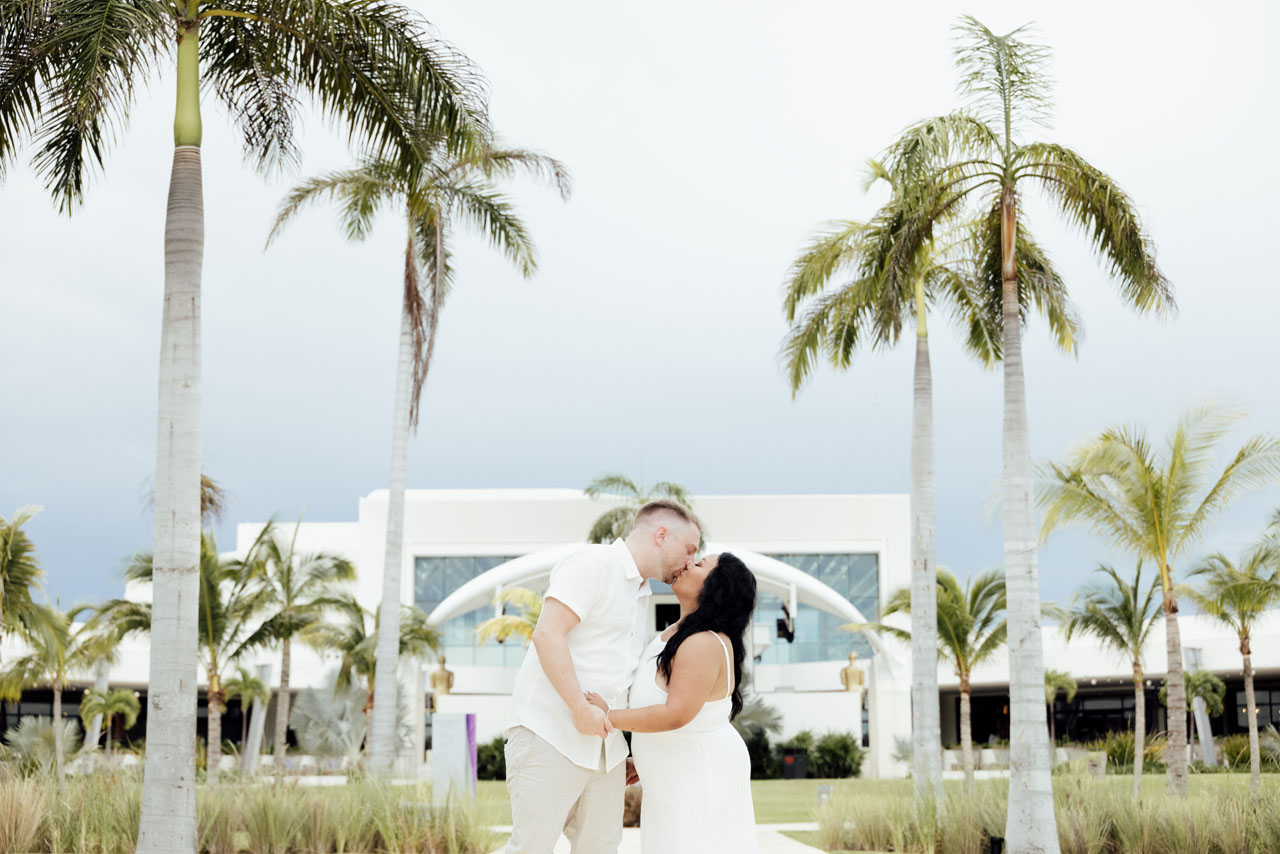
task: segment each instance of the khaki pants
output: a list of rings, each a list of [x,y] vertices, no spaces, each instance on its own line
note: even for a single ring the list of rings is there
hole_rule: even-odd
[[[507,780],[513,819],[513,830],[506,854],[551,854],[562,831],[570,841],[574,854],[615,854],[621,840],[626,773],[624,762],[611,771],[586,769],[574,763],[526,727],[514,727],[508,734],[505,749]],[[603,770],[603,745],[600,765]]]

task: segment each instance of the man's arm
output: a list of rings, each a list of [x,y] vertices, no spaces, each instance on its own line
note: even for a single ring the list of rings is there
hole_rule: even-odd
[[[604,737],[614,730],[604,712],[587,702],[579,682],[569,650],[567,636],[580,622],[580,618],[571,608],[554,598],[546,598],[532,639],[541,667],[553,687],[571,712],[576,729],[583,734]]]

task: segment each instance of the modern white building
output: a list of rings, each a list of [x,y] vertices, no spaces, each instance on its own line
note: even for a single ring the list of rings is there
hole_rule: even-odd
[[[881,777],[903,775],[907,768],[893,759],[895,740],[910,737],[909,650],[897,642],[839,630],[844,623],[875,620],[889,592],[909,583],[909,507],[906,495],[697,496],[693,506],[705,524],[708,551],[733,551],[756,573],[760,594],[750,639],[752,689],[782,713],[785,738],[801,730],[859,732],[871,751],[863,773]],[[477,644],[474,627],[495,613],[494,597],[508,586],[544,590],[554,562],[582,543],[594,519],[611,505],[573,490],[412,490],[407,493],[401,599],[422,608],[444,635],[445,653],[456,683],[449,697],[428,698],[426,688],[433,661],[405,664],[400,681],[418,701],[409,703],[418,745],[405,757],[411,763],[429,732],[428,701],[440,712],[475,712],[481,741],[501,733],[509,712],[511,686],[525,651],[519,642]],[[1081,691],[1074,701],[1057,700],[1054,712],[1057,733],[1081,738],[1133,725],[1132,668],[1085,638],[1066,643],[1055,627],[1045,631],[1046,666],[1075,675]],[[297,532],[298,550],[343,555],[357,566],[356,597],[370,611],[380,602],[387,510],[386,490],[361,498],[353,522],[304,522]],[[1181,627],[1189,668],[1214,671],[1228,683],[1227,713],[1211,725],[1216,734],[1245,728],[1238,644],[1230,632],[1196,616],[1182,616]],[[976,743],[1008,737],[1007,659],[1002,653],[973,674],[973,728]],[[1280,723],[1280,615],[1265,622],[1252,639],[1261,724]],[[119,661],[96,680],[146,693],[148,639],[132,637],[122,645]],[[1164,711],[1156,696],[1164,674],[1164,630],[1158,627],[1145,654],[1148,730],[1165,729]],[[295,644],[292,688],[322,686],[337,663]],[[943,743],[958,742],[958,683],[948,665],[939,663]],[[48,692],[32,691],[18,703],[0,703],[0,730],[14,725],[23,715],[50,715]],[[649,616],[650,630],[659,631],[679,614],[674,597],[664,585],[656,585]],[[279,654],[268,651],[247,662],[272,686],[279,678]],[[866,690],[846,693],[839,675],[856,651]],[[234,702],[224,718],[223,736],[238,741],[245,721],[243,711]],[[243,555],[263,528],[263,522],[238,525],[235,551]],[[64,700],[64,715],[75,716],[79,690],[95,681],[95,674],[82,674]],[[251,744],[272,731],[273,702],[259,722],[245,729]],[[0,654],[10,661],[20,651],[8,640]],[[145,712],[129,736],[143,737]],[[126,590],[130,598],[146,599],[148,589]]]

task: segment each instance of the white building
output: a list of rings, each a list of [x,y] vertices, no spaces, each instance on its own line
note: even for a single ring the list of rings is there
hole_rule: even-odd
[[[896,777],[907,770],[892,758],[896,738],[910,736],[909,653],[902,644],[838,630],[846,622],[875,619],[889,592],[909,583],[909,507],[906,495],[795,495],[787,496],[701,496],[693,503],[705,525],[709,550],[736,552],[758,576],[760,595],[751,639],[753,689],[783,714],[785,738],[803,729],[860,732],[871,752],[863,773]],[[525,651],[518,642],[476,644],[473,628],[494,613],[495,593],[511,585],[543,590],[554,562],[581,543],[595,518],[609,506],[572,490],[412,490],[407,493],[401,599],[424,609],[444,634],[449,669],[457,675],[452,695],[436,699],[438,711],[475,713],[481,741],[499,734],[510,709],[509,691]],[[1056,732],[1081,738],[1132,725],[1133,693],[1130,665],[1082,638],[1066,644],[1057,629],[1045,628],[1046,666],[1073,674],[1081,685],[1078,698],[1055,704]],[[371,611],[380,601],[387,508],[386,490],[361,498],[354,522],[304,522],[297,534],[299,551],[326,551],[349,558],[357,567],[356,597]],[[1238,645],[1231,633],[1198,617],[1184,615],[1180,624],[1190,667],[1214,671],[1228,682],[1227,714],[1212,725],[1216,734],[1244,729]],[[973,674],[973,725],[975,742],[1008,736],[1007,658],[1002,654]],[[1253,645],[1261,724],[1280,723],[1280,618],[1274,618],[1255,634]],[[145,693],[148,667],[147,638],[127,639],[106,681]],[[1149,730],[1164,730],[1164,710],[1156,698],[1165,666],[1163,628],[1158,628],[1145,655]],[[295,643],[292,687],[320,686],[336,664]],[[938,665],[944,744],[958,741],[958,684],[948,665]],[[48,692],[33,691],[19,703],[0,704],[0,728],[12,727],[21,715],[49,715]],[[678,613],[674,596],[660,584],[650,606],[650,628],[656,632]],[[866,694],[844,692],[839,674],[854,650],[865,675]],[[434,665],[426,662],[404,668],[400,681],[425,700],[426,674]],[[279,655],[268,652],[249,662],[272,685],[279,679]],[[264,523],[239,524],[235,552],[244,554]],[[233,703],[224,721],[224,736],[238,741],[243,722],[241,710]],[[425,736],[424,702],[413,703],[415,732]],[[778,635],[783,614],[791,614],[792,642]],[[74,717],[78,687],[66,696],[64,714]],[[9,661],[19,652],[9,640],[0,654]],[[150,591],[130,589],[127,596],[144,600]],[[142,737],[146,719],[140,719],[131,736]]]

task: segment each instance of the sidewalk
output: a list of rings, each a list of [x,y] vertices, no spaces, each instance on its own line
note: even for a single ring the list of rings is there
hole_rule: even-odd
[[[757,825],[758,850],[760,854],[813,854],[819,850],[803,844],[783,835],[778,831],[813,831],[819,829],[816,823],[792,823],[788,824]],[[640,828],[624,828],[622,842],[618,849],[618,854],[640,854]],[[570,854],[569,842],[562,836],[554,850],[555,854]],[[506,834],[510,832],[510,826],[498,826],[493,830]],[[493,854],[502,854],[503,848]]]

